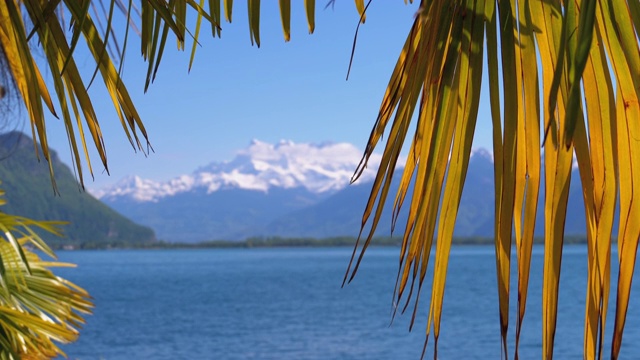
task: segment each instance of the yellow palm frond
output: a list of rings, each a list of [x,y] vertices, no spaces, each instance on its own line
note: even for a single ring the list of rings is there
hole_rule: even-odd
[[[494,139],[495,193],[495,249],[502,343],[506,355],[509,320],[511,253],[515,243],[518,268],[518,306],[515,345],[516,359],[525,309],[537,206],[544,207],[545,258],[543,280],[543,358],[552,358],[553,354],[565,221],[574,152],[582,181],[587,224],[589,274],[586,299],[584,352],[586,358],[601,357],[611,277],[611,248],[616,195],[619,191],[621,216],[618,237],[620,268],[612,357],[618,356],[640,231],[640,223],[631,220],[640,217],[640,205],[633,201],[634,189],[640,189],[640,177],[634,175],[640,165],[640,150],[638,117],[640,64],[637,31],[640,24],[639,7],[636,1],[608,2],[593,0],[563,2],[557,1],[482,0],[422,1],[416,19],[393,72],[357,175],[361,172],[385,132],[389,134],[375,182],[363,217],[362,228],[371,223],[371,230],[363,234],[365,242],[360,253],[355,252],[345,280],[352,278],[380,219],[396,165],[414,110],[418,111],[416,128],[394,205],[394,221],[406,199],[411,181],[414,187],[401,250],[396,300],[399,304],[408,293],[406,303],[422,287],[434,241],[436,249],[427,334],[434,333],[436,354],[448,258],[457,210],[467,170],[480,93],[480,73],[488,71]],[[537,204],[542,179],[545,187],[544,204]],[[487,48],[487,67],[482,66],[482,49]]]

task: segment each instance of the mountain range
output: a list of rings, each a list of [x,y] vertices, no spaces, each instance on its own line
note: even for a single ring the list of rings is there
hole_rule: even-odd
[[[271,144],[254,140],[247,148],[240,150],[232,160],[212,163],[168,181],[161,182],[130,176],[110,187],[94,191],[94,195],[110,206],[131,219],[154,229],[159,239],[171,242],[195,242],[211,240],[238,240],[256,236],[308,237],[355,236],[359,232],[363,212],[375,174],[375,166],[366,168],[356,183],[349,183],[363,153],[353,145],[345,143],[300,144],[288,141]],[[475,149],[472,154],[454,235],[465,236],[492,237],[494,209],[493,160],[491,153],[483,149]],[[573,175],[566,226],[566,234],[583,234],[585,227],[584,213],[577,169]],[[385,236],[391,233],[391,206],[393,199],[392,193],[375,234]],[[542,212],[538,213],[537,235],[542,235]],[[396,188],[401,174],[395,174],[392,189]],[[369,164],[378,164],[380,156],[373,156]],[[403,225],[402,220],[406,215],[406,209],[400,215],[399,228]],[[401,233],[401,227],[395,231]]]
[[[47,162],[38,160],[32,139],[24,134],[15,131],[0,135],[0,187],[5,193],[4,198],[6,203],[0,210],[5,213],[23,216],[37,220],[69,221],[69,224],[62,226],[63,238],[47,233],[40,234],[52,247],[68,246],[77,247],[101,247],[151,243],[155,241],[155,234],[151,228],[136,224],[110,208],[86,192],[82,190],[71,170],[61,161],[54,150],[51,154],[51,164],[54,170],[58,195],[54,192]]]

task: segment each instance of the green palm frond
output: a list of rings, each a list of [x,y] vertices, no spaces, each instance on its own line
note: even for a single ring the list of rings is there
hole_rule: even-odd
[[[51,358],[64,354],[57,344],[72,342],[78,338],[78,329],[84,322],[82,316],[90,313],[93,305],[87,292],[69,281],[54,275],[50,269],[54,267],[69,267],[74,265],[52,261],[46,261],[40,258],[34,250],[39,250],[52,257],[53,253],[40,238],[36,229],[58,233],[58,222],[40,222],[0,212],[0,228],[2,232],[0,243],[0,357],[4,359],[37,358]]]

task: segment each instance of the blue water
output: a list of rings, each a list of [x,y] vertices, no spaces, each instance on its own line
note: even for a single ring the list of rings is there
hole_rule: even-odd
[[[414,330],[408,333],[410,313],[398,316],[390,326],[393,288],[398,264],[398,248],[373,248],[369,250],[355,280],[344,288],[339,287],[352,249],[348,248],[292,248],[288,249],[234,249],[59,252],[60,260],[78,263],[77,269],[59,269],[59,273],[86,288],[94,298],[96,307],[93,315],[89,316],[77,342],[63,347],[71,359],[404,359],[419,359],[422,350],[429,304],[429,284],[425,284]],[[501,353],[493,247],[454,247],[451,255],[438,352],[439,359],[500,359]],[[557,359],[581,359],[586,275],[586,247],[570,246],[565,249],[563,265],[555,355]],[[528,308],[521,343],[522,359],[541,358],[541,302],[542,248],[535,248]],[[640,309],[637,291],[634,287],[621,358],[626,359],[640,358]],[[509,341],[514,343],[516,294],[514,290]],[[433,338],[430,338],[427,358],[433,358]]]

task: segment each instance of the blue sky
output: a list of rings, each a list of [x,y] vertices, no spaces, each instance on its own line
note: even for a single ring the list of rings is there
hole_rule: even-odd
[[[407,5],[398,1],[374,1],[368,11],[367,21],[360,29],[350,80],[345,80],[355,32],[359,16],[352,1],[338,1],[334,8],[324,10],[322,1],[317,3],[315,33],[309,36],[302,2],[294,1],[292,5],[292,34],[290,43],[284,43],[277,2],[262,2],[261,47],[251,46],[247,24],[246,2],[235,2],[233,24],[223,23],[222,39],[211,39],[210,29],[204,27],[192,70],[188,73],[190,43],[184,53],[168,47],[156,80],[147,93],[143,93],[146,65],[139,55],[138,39],[132,34],[124,69],[124,80],[147,128],[155,152],[146,157],[140,153],[135,153],[126,139],[110,102],[100,84],[95,83],[89,91],[95,102],[105,139],[111,177],[104,173],[97,157],[93,156],[95,180],[88,179],[86,184],[89,189],[102,187],[116,182],[129,174],[156,180],[166,180],[212,162],[231,159],[236,151],[247,146],[253,138],[272,143],[285,139],[301,142],[350,142],[363,149],[374,121],[391,72],[412,23],[417,4]],[[485,89],[480,111],[475,147],[491,148],[491,131],[487,98]],[[68,164],[70,157],[66,137],[61,122],[51,118],[48,126],[51,145]],[[90,61],[86,61],[85,70],[93,71]],[[79,53],[79,64],[83,66],[82,53]]]

